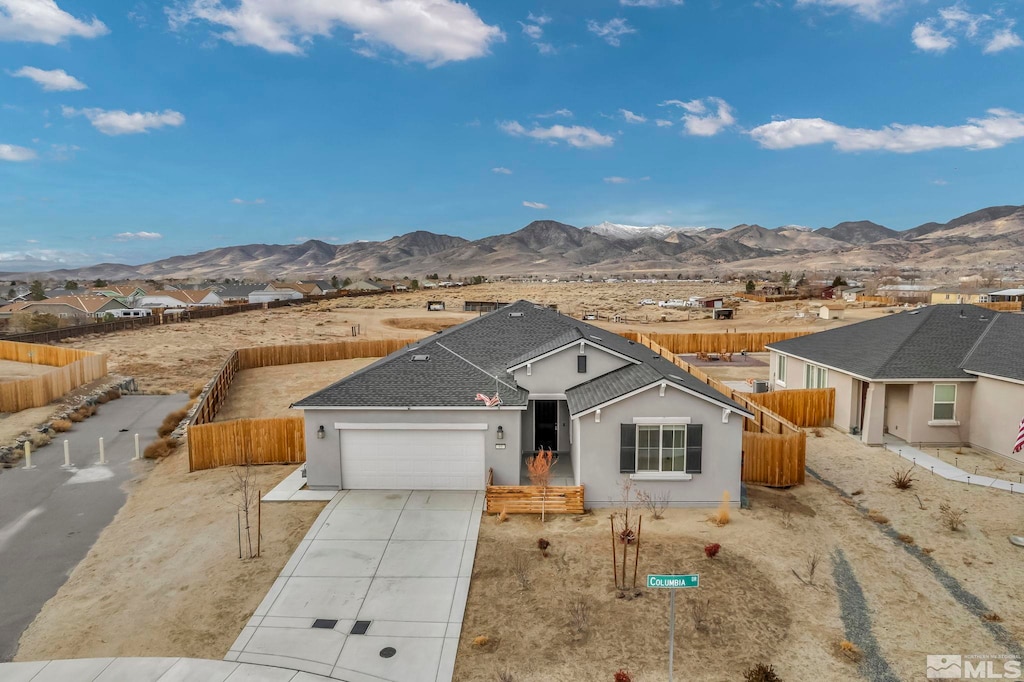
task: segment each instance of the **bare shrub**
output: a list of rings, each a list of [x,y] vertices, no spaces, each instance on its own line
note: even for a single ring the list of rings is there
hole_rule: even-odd
[[[862,651],[854,643],[847,640],[843,640],[839,642],[838,647],[839,651],[847,658],[854,662],[859,662],[862,657]]]
[[[718,526],[723,526],[728,524],[730,520],[729,495],[728,491],[723,491],[722,499],[718,508],[714,515],[710,516],[710,520]]]
[[[581,594],[576,594],[570,601],[568,609],[569,615],[569,625],[573,634],[577,635],[581,635],[588,630],[589,624],[590,607],[585,597]]]
[[[55,420],[51,423],[51,428],[56,432],[60,433],[68,431],[72,428],[73,424],[69,419],[61,419]]]
[[[497,675],[497,682],[515,682],[515,678],[511,671],[507,669],[499,671]]]
[[[526,590],[530,589],[529,560],[524,552],[515,551],[509,564],[511,572],[513,576],[519,585],[521,590]]]
[[[787,529],[791,529],[793,526],[793,516],[792,512],[788,510],[783,510],[781,518],[781,524],[783,528]]]
[[[168,436],[173,432],[188,413],[188,408],[181,408],[168,414],[164,419],[157,431],[158,435],[162,437]]]
[[[35,432],[29,436],[29,441],[33,449],[37,449],[50,443],[52,439],[47,433]]]
[[[782,682],[780,678],[775,671],[773,665],[761,663],[758,663],[745,671],[743,678],[744,682]]]
[[[939,507],[941,519],[943,523],[949,530],[954,531],[961,529],[964,525],[965,517],[968,512],[966,509],[957,509],[952,507],[947,503],[942,503]]]
[[[689,605],[689,609],[694,628],[698,632],[706,633],[709,629],[710,599],[695,599],[690,601]]]
[[[536,454],[527,460],[527,467],[528,475],[532,485],[537,486],[542,488],[542,524],[545,519],[545,512],[547,488],[550,484],[551,473],[551,469],[554,463],[554,456],[552,450],[541,448]]]
[[[889,519],[883,514],[877,510],[869,510],[867,516],[871,520],[880,525],[884,525],[889,523]]]
[[[195,399],[201,394],[205,387],[205,384],[201,382],[196,382],[191,387],[188,394],[190,399]]]
[[[85,420],[85,416],[77,410],[68,414],[68,420],[72,422],[77,423],[81,422]]]
[[[650,511],[654,519],[663,519],[665,510],[668,506],[671,499],[671,493],[668,491],[662,491],[654,495],[645,490],[638,490],[636,494],[636,500],[649,511]]]
[[[473,645],[477,647],[483,647],[490,643],[490,638],[485,635],[481,635],[476,637],[472,640]]]
[[[895,469],[893,473],[890,477],[890,484],[894,487],[900,490],[905,490],[909,489],[913,486],[913,482],[917,479],[912,476],[913,466],[904,471],[900,471]]]
[[[122,397],[121,391],[117,388],[110,388],[105,394],[109,400],[116,400]]]
[[[913,536],[904,533],[900,533],[897,538],[902,542],[909,545],[914,545],[914,540]]]
[[[96,397],[96,402],[99,404],[106,404],[111,399],[104,393]]]
[[[816,549],[807,557],[805,565],[806,578],[801,576],[795,569],[792,569],[793,574],[803,583],[806,585],[814,585],[815,574],[818,566],[821,560],[821,555]]]
[[[143,452],[143,456],[147,459],[160,459],[169,455],[178,447],[179,443],[177,440],[169,437],[162,437],[148,445]]]
[[[821,428],[813,428],[811,432],[815,438],[820,438],[824,436],[824,434]]]
[[[91,405],[87,404],[80,407],[79,411],[87,418],[95,415],[98,409],[95,405]]]

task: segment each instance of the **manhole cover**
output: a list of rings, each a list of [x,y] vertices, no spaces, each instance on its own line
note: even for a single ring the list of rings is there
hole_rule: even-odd
[[[395,648],[391,647],[386,647],[381,649],[379,653],[380,657],[385,658],[391,658],[397,653]]]
[[[338,619],[316,619],[312,626],[313,628],[324,629],[334,629],[338,622]]]
[[[356,620],[351,630],[350,634],[357,635],[361,635],[366,634],[371,622],[369,621],[360,621]]]

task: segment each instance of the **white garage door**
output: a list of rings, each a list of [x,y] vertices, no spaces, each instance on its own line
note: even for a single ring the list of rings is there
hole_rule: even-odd
[[[484,488],[484,430],[377,430],[341,429],[341,455],[342,487],[346,489],[414,489],[437,490],[479,490]]]

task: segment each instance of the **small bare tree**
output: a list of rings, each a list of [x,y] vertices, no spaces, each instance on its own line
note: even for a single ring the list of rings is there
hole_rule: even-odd
[[[589,604],[585,597],[581,594],[577,594],[570,600],[569,607],[569,625],[571,630],[574,635],[578,636],[583,634],[588,630],[590,609]]]
[[[636,498],[653,516],[653,518],[658,520],[663,519],[664,511],[668,507],[672,494],[668,491],[662,491],[652,495],[648,490],[637,490]]]
[[[521,590],[527,590],[530,588],[529,565],[529,559],[525,552],[518,551],[514,551],[510,563],[510,569]]]
[[[709,628],[710,599],[695,599],[690,601],[690,613],[694,628],[697,632],[706,633]]]
[[[243,543],[249,559],[258,557],[260,548],[259,537],[259,529],[256,529],[256,545],[254,549],[253,537],[254,533],[252,518],[254,514],[258,516],[260,500],[255,472],[251,460],[247,460],[245,464],[235,468],[234,473],[235,492],[239,495],[236,504],[236,513],[239,517],[239,548],[240,558],[243,558]],[[244,541],[242,532],[244,529]]]
[[[552,450],[541,448],[536,454],[527,460],[527,467],[528,475],[532,484],[542,488],[542,524],[545,520],[545,513],[547,489],[550,483],[551,473],[554,457]]]

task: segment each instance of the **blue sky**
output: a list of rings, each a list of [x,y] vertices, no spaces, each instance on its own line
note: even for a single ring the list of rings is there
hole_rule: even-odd
[[[906,0],[590,0],[538,2],[419,0],[0,0],[0,271],[107,262],[138,263],[230,244],[383,239],[419,228],[473,238],[513,230],[543,217],[581,226],[601,222],[729,227],[744,222],[829,226],[843,220],[870,219],[900,230],[995,204],[1021,203],[1024,94],[1021,84],[1024,2]]]

